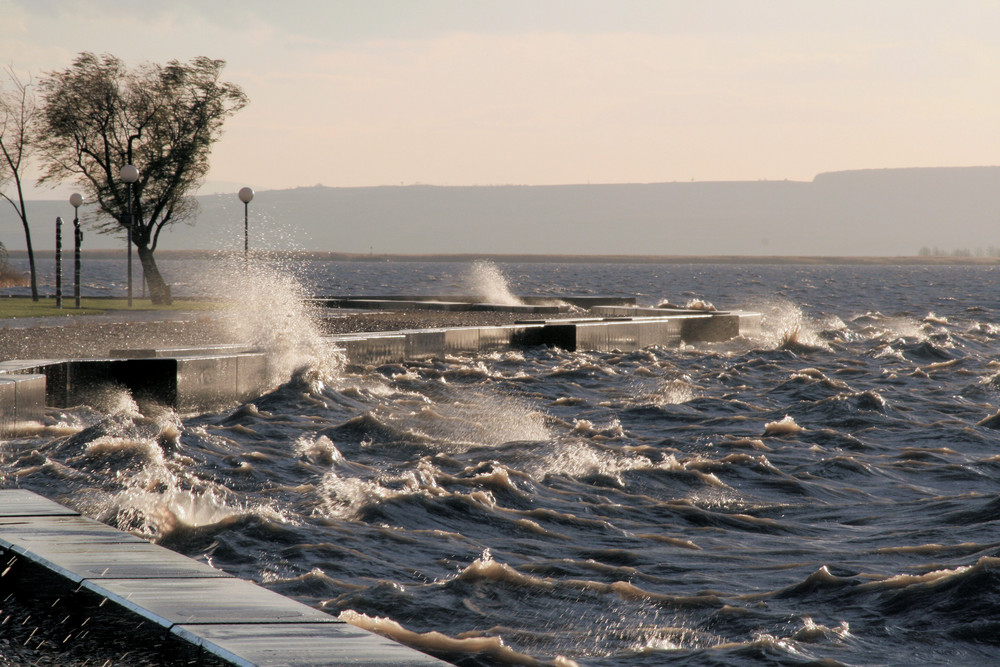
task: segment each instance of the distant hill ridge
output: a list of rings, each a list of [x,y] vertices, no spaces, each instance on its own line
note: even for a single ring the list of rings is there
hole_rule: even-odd
[[[813,178],[813,183],[830,179],[859,180],[894,180],[899,181],[906,180],[912,182],[923,180],[982,178],[996,177],[1000,166],[967,166],[963,167],[923,167],[901,168],[882,168],[846,170],[819,173]]]
[[[310,250],[355,253],[434,253],[674,255],[790,255],[885,256],[915,254],[920,246],[973,249],[1000,245],[1000,166],[854,170],[820,173],[811,181],[750,181],[575,185],[309,187],[258,192],[250,207],[251,247],[283,250]],[[201,211],[196,226],[178,225],[163,235],[161,249],[241,249],[243,208],[234,193],[200,196]],[[48,230],[57,214],[70,219],[73,210],[64,202],[29,202],[36,248],[55,247]],[[24,248],[17,218],[0,206],[0,238],[11,250]],[[88,232],[85,248],[118,248],[122,241]]]

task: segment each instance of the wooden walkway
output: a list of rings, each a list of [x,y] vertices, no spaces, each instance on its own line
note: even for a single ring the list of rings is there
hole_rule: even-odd
[[[328,614],[91,519],[30,491],[0,489],[0,550],[24,558],[67,580],[70,584],[85,588],[160,626],[176,636],[221,659],[240,666],[401,665],[444,665],[448,664],[390,640],[352,626]]]

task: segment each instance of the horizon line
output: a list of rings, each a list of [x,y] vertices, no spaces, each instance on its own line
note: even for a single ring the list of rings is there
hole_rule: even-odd
[[[848,265],[1000,265],[1000,257],[985,256],[915,255],[708,255],[593,254],[515,253],[360,253],[306,250],[256,250],[250,254],[265,257],[292,257],[328,261],[361,262],[467,262],[487,260],[505,263],[621,263],[708,264]],[[243,250],[183,249],[158,249],[155,254],[164,259],[200,259],[241,254]],[[92,249],[80,251],[82,256],[92,259],[121,259],[121,249]],[[27,258],[27,250],[9,250],[7,256],[18,259]],[[35,249],[34,253],[54,251],[51,249]]]

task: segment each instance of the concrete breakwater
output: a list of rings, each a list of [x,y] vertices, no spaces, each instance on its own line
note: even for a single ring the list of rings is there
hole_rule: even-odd
[[[37,420],[45,407],[68,407],[86,403],[93,393],[109,386],[127,389],[138,402],[150,401],[182,411],[193,411],[253,399],[271,389],[272,374],[267,352],[233,344],[198,346],[110,350],[104,359],[10,360],[0,362],[0,431],[9,430],[19,423]],[[576,301],[589,308],[586,316],[520,320],[510,325],[433,328],[341,334],[327,337],[325,342],[342,353],[348,364],[402,363],[408,360],[544,346],[556,347],[570,351],[627,352],[652,346],[676,346],[682,343],[718,342],[760,331],[760,314],[740,311],[708,311],[636,307],[633,300],[582,296]],[[443,298],[359,298],[323,299],[324,305],[349,305],[353,308],[407,309],[418,302],[424,308],[512,308],[506,305],[480,304],[454,297]],[[548,315],[561,306],[534,303],[518,306],[525,315]]]

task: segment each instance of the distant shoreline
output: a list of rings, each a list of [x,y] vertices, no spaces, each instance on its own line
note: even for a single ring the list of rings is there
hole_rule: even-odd
[[[278,190],[259,189],[249,210],[249,247],[341,251],[333,257],[347,261],[359,260],[375,251],[396,261],[409,261],[413,252],[430,261],[499,255],[495,261],[594,261],[593,256],[615,256],[597,261],[771,263],[911,263],[900,257],[932,253],[987,256],[1000,253],[994,234],[1000,209],[1000,166],[862,170],[821,173],[811,181],[739,181],[547,185],[327,187],[317,186]],[[159,250],[242,249],[245,211],[232,189],[231,193],[199,196],[196,218],[164,228]],[[34,248],[54,249],[56,242],[51,223],[61,216],[66,226],[74,211],[65,199],[30,202]],[[84,250],[124,250],[124,238],[96,233],[94,204],[86,205],[80,210],[85,230]],[[27,248],[21,225],[0,225],[0,239],[9,250]],[[63,231],[63,250],[71,250],[72,234]],[[619,255],[656,255],[652,258],[618,259]],[[956,263],[951,258],[928,263]]]
[[[499,263],[613,263],[668,264],[791,265],[924,265],[928,266],[959,265],[984,266],[1000,265],[1000,258],[994,257],[909,256],[791,256],[769,255],[595,255],[463,253],[449,254],[381,254],[297,251],[267,251],[266,257],[292,257],[309,260],[356,262],[441,262],[464,263],[484,260]],[[177,250],[162,250],[156,251],[156,257],[164,259],[208,259],[215,256],[234,254],[239,251]],[[123,256],[122,250],[83,250],[82,257],[90,259],[115,259]],[[27,259],[27,251],[11,250],[8,255],[13,259]],[[49,250],[35,251],[36,260],[50,258],[55,251]],[[64,249],[64,262],[67,256]]]

